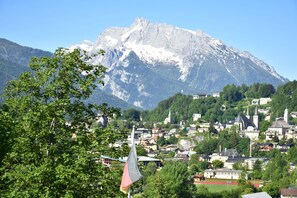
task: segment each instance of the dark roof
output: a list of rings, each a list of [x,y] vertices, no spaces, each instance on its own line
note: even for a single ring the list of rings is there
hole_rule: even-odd
[[[194,175],[193,178],[204,178],[204,175],[199,173],[198,173]]]
[[[297,194],[297,189],[281,189],[281,195],[286,196],[296,196]]]
[[[201,155],[200,157],[204,159],[210,159],[209,155]]]
[[[273,144],[269,142],[265,142],[267,143],[258,143],[259,146],[273,146]]]
[[[252,121],[248,119],[245,115],[241,114],[239,114],[236,119],[235,122],[236,123],[242,123],[245,130],[248,126],[255,126],[252,122]]]
[[[248,157],[236,157],[232,158],[229,158],[225,161],[228,162],[244,162],[244,160],[250,158]]]

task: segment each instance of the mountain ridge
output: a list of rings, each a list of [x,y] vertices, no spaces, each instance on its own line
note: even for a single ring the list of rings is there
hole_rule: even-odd
[[[204,92],[208,93],[221,91],[225,85],[230,84],[236,84],[235,85],[259,83],[263,82],[272,84],[275,86],[288,82],[288,79],[281,76],[271,67],[251,54],[226,45],[220,40],[212,37],[200,30],[193,31],[180,28],[162,23],[153,23],[139,17],[130,27],[121,27],[109,28],[102,32],[95,42],[85,41],[81,44],[70,46],[70,49],[76,48],[80,48],[90,52],[95,52],[100,49],[106,50],[106,54],[103,58],[95,60],[95,62],[104,64],[108,69],[107,79],[103,90],[137,106],[147,109],[155,107],[157,103],[163,99],[173,95],[178,92],[189,94],[194,94],[198,92]],[[144,72],[151,74],[148,79]]]

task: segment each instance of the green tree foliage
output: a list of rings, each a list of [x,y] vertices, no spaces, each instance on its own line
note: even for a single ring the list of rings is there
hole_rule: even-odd
[[[244,110],[246,110],[246,107],[251,100],[247,98],[251,98],[270,97],[275,93],[275,89],[272,85],[263,83],[261,84],[257,83],[250,86],[244,85],[240,86],[230,85],[226,85],[218,98],[210,96],[203,98],[199,99],[195,99],[191,96],[179,93],[165,100],[161,101],[155,109],[151,111],[144,111],[141,113],[144,121],[163,121],[168,115],[169,111],[171,111],[171,116],[174,123],[179,123],[180,121],[184,121],[193,122],[192,117],[194,113],[200,113],[202,116],[202,120],[209,122],[226,122],[231,120]]]
[[[209,155],[216,151],[218,148],[218,139],[208,139],[210,140],[205,140],[199,143],[195,148],[196,153],[199,154],[204,154]]]
[[[221,145],[222,148],[226,148],[228,149],[235,148],[239,154],[240,153],[246,155],[248,155],[249,151],[249,147],[250,141],[248,138],[242,138],[236,131],[231,129],[232,130],[225,130],[221,132],[220,131],[218,142],[219,140],[218,144]]]
[[[297,161],[297,147],[296,146],[292,146],[288,151],[287,156],[288,161],[294,163],[296,163]]]
[[[278,87],[276,93],[273,95],[271,104],[272,120],[273,120],[277,117],[283,116],[285,108],[288,108],[289,112],[296,111],[297,111],[297,81],[295,80]]]
[[[167,144],[176,144],[178,142],[178,138],[174,135],[170,135],[169,139],[167,140]]]
[[[210,193],[207,187],[203,185],[199,185],[197,188],[197,196],[200,197],[211,197],[207,195],[211,194]]]
[[[253,166],[253,179],[262,179],[263,174],[262,173],[262,161],[258,160],[256,160],[255,164]]]
[[[221,168],[224,166],[224,162],[223,162],[219,160],[214,160],[213,162],[212,160],[212,165],[214,169]]]
[[[133,109],[127,109],[129,110],[124,110],[122,116],[123,119],[130,121],[134,121],[139,122],[140,120],[141,112],[139,110]]]
[[[223,90],[223,92],[221,92],[221,98],[224,100],[230,102],[228,103],[240,101],[243,97],[243,95],[240,89],[240,87],[238,87],[233,84],[231,85],[226,85]]]
[[[279,182],[283,179],[289,176],[288,169],[289,171],[289,165],[286,159],[286,156],[282,155],[279,150],[273,149],[270,153],[271,160],[269,162],[266,166],[265,169],[263,176],[264,180],[270,180],[273,182]]]
[[[108,115],[114,114],[114,110],[105,105],[99,106],[82,102],[90,96],[98,83],[102,85],[105,68],[101,65],[93,65],[89,63],[93,56],[77,49],[71,52],[64,49],[58,49],[52,57],[33,58],[29,64],[34,73],[25,72],[20,75],[19,79],[9,82],[6,90],[4,103],[6,107],[5,114],[1,114],[1,122],[8,117],[8,123],[13,120],[13,128],[9,129],[10,147],[3,160],[0,169],[0,180],[2,188],[0,194],[4,197],[110,197],[122,196],[119,190],[121,171],[114,171],[110,172],[103,166],[95,161],[102,154],[109,154],[113,156],[121,156],[117,149],[109,146],[124,135],[109,128],[91,130],[91,126],[95,119],[99,110],[103,111]],[[1,136],[3,131],[1,127]]]
[[[156,163],[152,162],[149,162],[143,169],[141,172],[142,172],[143,177],[148,177],[155,174],[157,170],[157,168]]]
[[[158,145],[162,146],[166,145],[166,140],[164,136],[160,136],[162,137],[158,138],[157,143]]]
[[[235,162],[232,167],[233,167],[233,169],[237,170],[241,170],[246,171],[247,169],[246,165],[245,165],[240,162]]]
[[[169,152],[166,157],[167,158],[173,158],[174,157],[176,153],[173,151],[169,151]]]
[[[192,154],[190,157],[190,159],[188,163],[189,169],[190,176],[191,175],[193,175],[199,172],[201,172],[206,169],[207,167],[204,169],[201,166],[200,156],[197,154]]]
[[[194,175],[200,172],[200,170],[198,166],[196,165],[198,164],[191,164],[193,165],[189,165],[189,173],[190,175]]]
[[[272,198],[276,198],[280,197],[280,188],[278,184],[276,183],[270,183],[266,184],[263,188],[262,191],[267,192]]]
[[[247,98],[256,98],[267,97],[271,97],[275,92],[275,87],[274,89],[273,85],[264,83],[256,83],[252,85],[248,88],[248,89],[245,94]]]
[[[272,124],[271,121],[263,120],[260,122],[260,130],[261,132],[265,132]]]
[[[205,161],[201,161],[197,163],[197,167],[198,167],[200,171],[203,171],[207,169],[208,167],[209,169],[209,162]]]
[[[257,190],[255,186],[250,182],[246,182],[245,180],[240,180],[243,182],[239,182],[239,187],[237,192],[242,192],[239,194],[243,195],[244,194],[248,194],[257,192]]]
[[[140,156],[147,156],[147,152],[144,147],[143,145],[137,145],[136,147],[137,155]]]
[[[177,138],[173,135],[172,135],[166,140],[164,136],[162,136],[157,140],[157,144],[161,146],[172,144],[176,144],[178,142],[178,138]]]
[[[193,164],[197,164],[200,160],[198,159],[201,157],[197,154],[192,154],[190,157],[189,163],[188,161],[189,166]]]
[[[187,164],[180,162],[170,162],[165,164],[165,166],[158,172],[154,175],[149,177],[147,181],[147,184],[144,191],[144,197],[154,197],[167,198],[171,197],[178,198],[184,198],[193,197],[196,191],[196,189],[190,176],[188,172]]]
[[[4,158],[6,154],[11,148],[10,143],[11,145],[11,135],[10,135],[14,125],[13,122],[12,118],[5,112],[1,109],[0,110],[0,168],[2,165],[2,161]]]

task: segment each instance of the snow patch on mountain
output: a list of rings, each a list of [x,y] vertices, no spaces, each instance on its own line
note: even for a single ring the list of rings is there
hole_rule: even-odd
[[[124,45],[128,48],[134,51],[140,58],[142,60],[148,63],[153,64],[162,62],[163,63],[171,63],[178,64],[182,62],[178,55],[163,48],[157,48],[150,45],[147,45],[139,44],[135,42],[128,42]]]
[[[218,92],[227,84],[233,84],[240,85],[244,83],[249,84],[257,82],[266,82],[275,85],[288,81],[281,76],[271,67],[264,62],[258,59],[249,53],[227,46],[223,41],[213,38],[201,30],[193,31],[165,24],[152,23],[142,18],[138,18],[130,27],[116,27],[107,29],[101,33],[95,42],[85,41],[79,45],[70,46],[71,49],[80,48],[92,53],[102,49],[106,51],[105,56],[96,58],[93,63],[99,64],[100,63],[107,67],[104,90],[124,100],[132,103],[137,106],[144,107],[152,106],[149,101],[158,98],[162,99],[182,90],[187,93],[198,92]]]

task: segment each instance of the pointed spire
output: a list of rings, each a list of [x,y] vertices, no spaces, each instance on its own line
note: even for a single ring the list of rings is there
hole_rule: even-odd
[[[247,106],[247,109],[246,116],[249,120],[250,119],[249,108],[249,106]]]
[[[258,110],[258,106],[256,106],[255,111],[255,113],[253,117],[253,122],[257,130],[259,127],[259,121]]]
[[[284,120],[287,124],[288,123],[289,117],[288,110],[287,106],[284,112]]]

